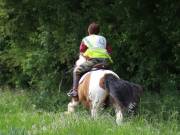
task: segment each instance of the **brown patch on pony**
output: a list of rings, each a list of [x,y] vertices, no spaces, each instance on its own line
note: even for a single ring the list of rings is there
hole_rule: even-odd
[[[85,107],[90,108],[90,102],[91,102],[88,97],[89,89],[90,75],[90,73],[88,73],[84,78],[82,82],[80,83],[78,87],[78,91],[79,101],[83,103]]]
[[[105,82],[104,84],[105,80],[105,76],[104,76],[100,79],[99,84],[99,86],[104,89],[105,89]]]

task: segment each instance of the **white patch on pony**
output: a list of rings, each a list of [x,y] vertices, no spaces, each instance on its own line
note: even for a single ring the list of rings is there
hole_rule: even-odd
[[[91,104],[95,106],[99,104],[99,102],[103,102],[105,98],[107,95],[107,91],[100,87],[99,84],[99,80],[103,77],[104,77],[105,74],[112,74],[116,76],[118,78],[120,77],[115,73],[113,71],[109,70],[99,69],[101,70],[97,70],[88,72],[82,76],[79,82],[80,83],[82,82],[87,74],[91,74],[91,76],[89,86],[89,99],[95,103],[93,103]]]
[[[106,70],[102,69],[101,70],[91,71],[90,74],[91,72],[91,77],[89,86],[91,86],[89,88],[90,92],[97,93],[93,91],[97,91],[98,93],[99,90],[103,90],[104,91],[99,85],[99,80],[105,76],[105,74],[112,74],[116,76],[118,79],[119,77],[117,74],[110,70]]]
[[[104,77],[105,74],[109,74],[109,73],[114,75],[119,78],[119,76],[113,72],[109,70],[106,70],[103,69],[99,70],[88,72],[92,74],[91,75],[89,86],[89,99],[92,101],[91,106],[92,104],[91,109],[91,116],[94,118],[96,118],[98,113],[98,110],[104,101],[107,96],[108,96],[108,92],[102,88],[101,87],[99,84],[99,80],[103,77]],[[83,81],[83,78],[82,79]]]
[[[93,80],[99,83],[98,80],[99,78],[102,78],[105,74],[109,74],[109,73],[115,75],[117,78],[120,78],[117,74],[110,70],[105,70],[105,69],[99,69],[100,70],[90,71],[84,74],[81,78],[79,82],[80,84],[84,79],[86,75],[91,73],[91,75],[94,74],[95,78],[94,78],[95,80]],[[98,75],[100,75],[99,77]],[[97,78],[98,77],[98,78]],[[96,80],[97,79],[97,80]]]

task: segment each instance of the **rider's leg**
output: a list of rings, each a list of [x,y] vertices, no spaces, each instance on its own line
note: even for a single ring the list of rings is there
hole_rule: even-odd
[[[73,92],[72,90],[73,94],[72,96],[77,96],[78,95],[77,88],[78,90],[78,85],[81,75],[81,71],[78,70],[78,67],[74,69],[73,74]]]
[[[97,64],[97,60],[95,59],[91,59],[93,60],[89,60],[85,62],[79,66],[75,67],[74,71],[73,72],[73,88],[68,94],[68,96],[76,97],[78,95],[77,88],[78,90],[78,85],[81,75],[91,70],[92,67],[96,64]]]
[[[79,70],[79,66],[77,67],[75,67],[73,73],[73,87],[70,91],[68,94],[67,92],[68,96],[77,97],[78,95],[77,88],[78,90],[78,85],[81,75],[81,71]]]

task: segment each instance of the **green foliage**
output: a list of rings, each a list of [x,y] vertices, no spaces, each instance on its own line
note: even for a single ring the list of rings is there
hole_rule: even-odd
[[[78,110],[75,114],[69,115],[65,115],[63,111],[67,109],[67,104],[64,106],[59,105],[57,111],[47,112],[38,108],[32,102],[32,97],[37,95],[34,93],[30,93],[23,91],[11,92],[6,89],[5,88],[4,92],[0,90],[0,134],[5,135],[25,135],[29,134],[42,135],[53,135],[57,134],[66,135],[72,134],[77,135],[122,135],[126,134],[131,135],[179,135],[180,133],[179,126],[180,122],[179,107],[179,97],[176,93],[167,91],[167,93],[160,96],[158,95],[150,95],[150,93],[145,93],[146,96],[142,97],[141,104],[138,115],[130,118],[125,117],[122,125],[118,127],[115,123],[115,116],[105,112],[100,116],[96,119],[92,119],[87,111],[82,110]],[[53,104],[48,104],[45,101],[46,106],[53,106]],[[61,102],[64,100],[60,98]]]
[[[115,1],[101,0],[97,1],[83,0],[79,1],[75,0],[45,0],[41,1],[27,0],[0,0],[0,86],[8,85],[14,87],[26,87],[38,90],[43,93],[57,93],[59,82],[62,77],[64,77],[61,73],[72,68],[77,57],[79,44],[81,40],[86,34],[86,30],[89,23],[93,21],[99,22],[101,26],[101,34],[105,35],[113,48],[113,52],[112,56],[114,60],[113,70],[119,74],[122,78],[139,83],[149,90],[158,91],[165,88],[174,90],[178,89],[178,82],[179,66],[180,42],[179,38],[180,34],[180,26],[179,9],[180,3],[176,0],[171,1],[167,0],[154,1],[140,0],[133,1],[129,0]],[[69,74],[66,81],[69,82],[71,75]]]

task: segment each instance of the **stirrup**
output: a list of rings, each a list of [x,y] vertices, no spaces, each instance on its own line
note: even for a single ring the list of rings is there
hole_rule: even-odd
[[[73,97],[77,97],[78,96],[78,92],[76,90],[72,89],[67,93],[68,96]]]

